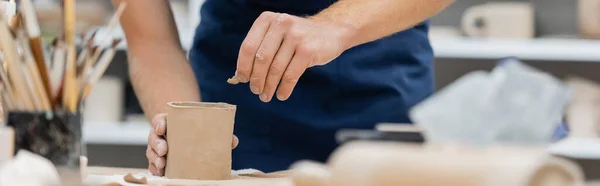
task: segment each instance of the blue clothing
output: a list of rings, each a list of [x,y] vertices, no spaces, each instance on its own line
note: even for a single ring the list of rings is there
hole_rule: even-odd
[[[325,66],[309,68],[300,79],[291,97],[283,102],[274,99],[269,103],[262,103],[256,95],[252,94],[247,84],[230,85],[225,81],[234,74],[240,45],[256,18],[264,11],[282,12],[299,16],[312,15],[334,3],[334,0],[207,0],[201,10],[201,23],[197,29],[195,39],[189,55],[191,63],[200,87],[202,100],[210,102],[225,102],[237,105],[235,133],[240,138],[240,145],[233,152],[233,169],[254,168],[267,172],[287,169],[291,163],[303,159],[325,161],[329,155],[337,146],[333,135],[338,129],[347,128],[372,129],[377,122],[410,122],[407,113],[409,108],[433,93],[433,53],[427,36],[428,28],[427,22],[382,39],[355,47],[344,52],[341,56]]]

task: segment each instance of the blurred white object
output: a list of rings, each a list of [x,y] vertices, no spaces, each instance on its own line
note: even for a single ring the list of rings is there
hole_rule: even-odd
[[[464,12],[462,20],[462,27],[466,35],[475,37],[492,38],[515,38],[526,39],[533,38],[535,33],[534,14],[534,9],[531,3],[521,2],[489,2],[484,4],[471,7]]]
[[[0,167],[6,162],[12,158],[14,153],[14,130],[10,127],[4,126],[0,126]]]
[[[99,80],[92,90],[85,104],[84,113],[84,117],[86,121],[92,122],[116,122],[121,121],[123,112],[124,88],[123,82],[119,78],[107,76],[105,76]]]
[[[578,0],[578,23],[579,31],[580,35],[586,38],[596,39],[600,39],[600,20],[600,4],[600,0]]]
[[[481,71],[469,73],[431,97],[414,107],[410,113],[410,118],[424,129],[424,135],[429,143],[464,143],[476,145],[486,145],[500,143],[508,143],[534,145],[544,145],[550,142],[554,129],[561,121],[564,109],[569,97],[569,91],[560,81],[547,74],[536,70],[516,61],[510,61],[496,68],[489,74]]]
[[[53,164],[48,160],[40,156],[24,150],[20,150],[15,158],[0,167],[0,185],[5,186],[15,186],[19,185],[28,186],[36,186],[59,185],[61,183],[59,175]]]

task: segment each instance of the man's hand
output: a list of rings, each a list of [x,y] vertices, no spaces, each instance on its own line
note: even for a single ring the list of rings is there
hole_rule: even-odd
[[[353,29],[349,26],[308,18],[303,18],[281,13],[264,12],[257,18],[242,44],[239,53],[235,78],[241,82],[250,82],[250,88],[253,93],[258,95],[263,102],[269,102],[277,91],[276,97],[282,101],[288,99],[300,77],[307,68],[318,65],[325,65],[337,57],[345,50],[349,48],[348,39],[352,37]]]
[[[151,124],[152,128],[149,133],[148,140],[148,146],[146,154],[148,161],[148,168],[150,172],[154,175],[160,176],[164,175],[164,172],[166,164],[166,155],[168,150],[167,143],[164,137],[166,133],[167,117],[167,113],[161,113],[163,114],[158,114],[152,119]],[[234,134],[232,144],[232,149],[236,147],[239,143],[238,139]]]

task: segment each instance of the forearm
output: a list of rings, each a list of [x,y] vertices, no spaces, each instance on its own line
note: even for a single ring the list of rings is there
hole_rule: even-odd
[[[348,42],[348,47],[351,47],[382,38],[397,32],[405,30],[429,18],[438,13],[452,3],[454,0],[341,0],[318,14],[311,17],[313,19],[329,22],[350,27],[353,32],[351,39]]]
[[[145,1],[133,0],[114,0],[116,6],[123,1],[127,3],[127,7],[123,13],[121,20],[121,24],[126,35],[128,47],[129,71],[132,84],[142,107],[147,117],[150,119],[156,114],[166,112],[166,103],[173,101],[200,101],[199,93],[195,78],[180,44],[175,25],[167,1],[163,0],[149,0]]]
[[[166,103],[174,101],[200,101],[198,88],[195,78],[184,54],[167,47],[148,47],[140,50],[133,55],[129,54],[129,72],[132,84],[138,98],[146,116],[150,119],[157,114],[166,112]]]

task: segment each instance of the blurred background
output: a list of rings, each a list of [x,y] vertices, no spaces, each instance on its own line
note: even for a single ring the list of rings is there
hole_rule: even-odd
[[[481,69],[486,70],[492,69],[498,59],[511,56],[517,57],[537,68],[562,78],[569,74],[574,74],[591,80],[600,81],[600,43],[595,39],[600,38],[600,0],[520,0],[516,1],[496,0],[457,0],[452,6],[430,20],[431,25],[430,36],[435,53],[435,68],[436,86],[438,90],[468,72]],[[117,54],[103,78],[94,88],[88,99],[85,110],[84,140],[87,144],[87,150],[90,165],[145,168],[147,163],[144,157],[149,126],[143,115],[131,86],[127,72],[126,44],[122,43]],[[170,0],[182,43],[185,49],[191,45],[194,30],[201,18],[198,16],[200,7],[204,0]],[[79,0],[77,4],[77,20],[78,30],[85,31],[105,24],[114,11],[111,1]],[[35,0],[35,4],[43,34],[55,35],[60,17],[59,6],[52,0]]]

